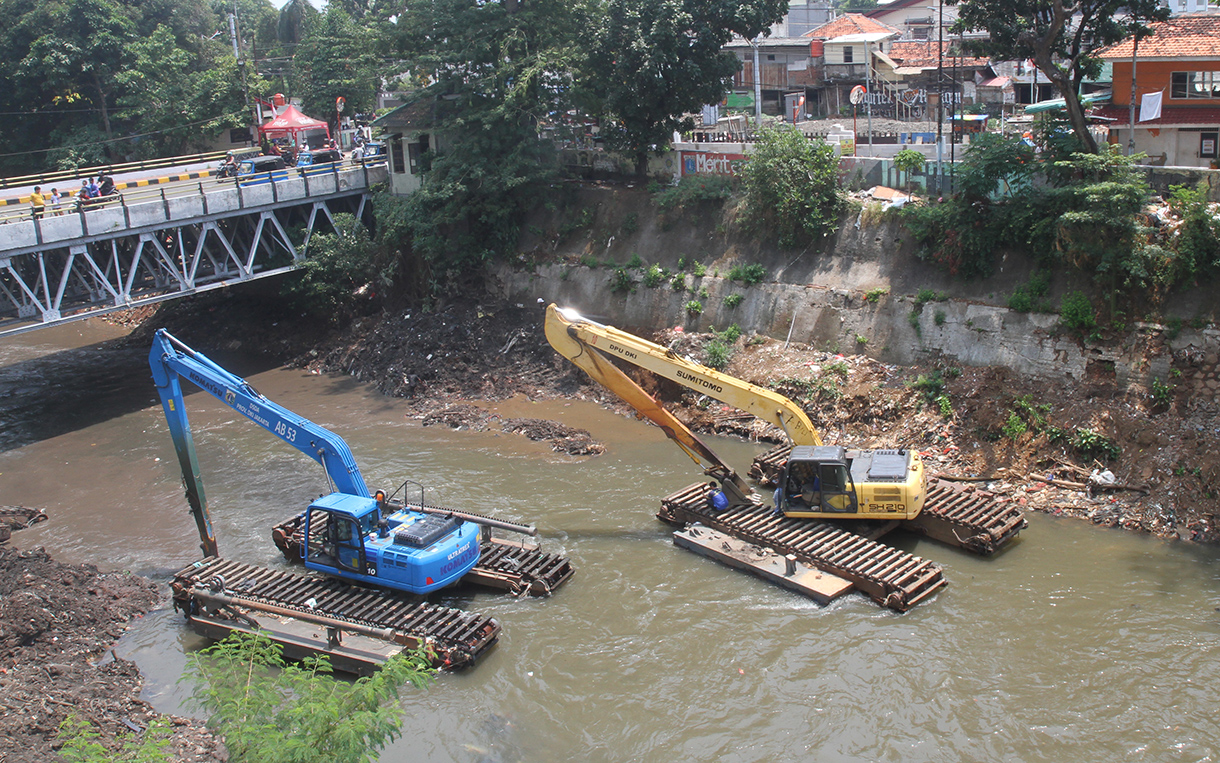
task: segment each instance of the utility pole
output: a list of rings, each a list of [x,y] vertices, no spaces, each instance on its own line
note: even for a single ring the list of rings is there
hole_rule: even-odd
[[[1137,53],[1139,34],[1138,29],[1133,33],[1133,50],[1131,62],[1132,67],[1131,74],[1131,87],[1129,109],[1129,127],[1130,131],[1127,149],[1127,155],[1129,156],[1133,154],[1135,150],[1135,143],[1134,139],[1135,129],[1135,106],[1137,94],[1136,73]]]
[[[761,104],[761,80],[759,46],[759,36],[750,41],[753,51],[753,78],[754,88],[755,126],[756,132],[761,130],[762,113]]]
[[[938,61],[936,86],[937,90],[937,126],[936,159],[937,169],[936,173],[938,189],[938,193],[943,194],[943,77],[943,0],[938,0]]]
[[[230,35],[234,56],[239,68],[241,75],[245,107],[247,114],[251,116],[251,126],[250,130],[254,130],[254,120],[250,108],[250,101],[245,63],[240,54],[237,18],[237,5],[234,1],[233,12],[228,16]],[[253,136],[248,129],[248,139],[253,141]]]
[[[866,101],[867,127],[869,134],[869,157],[873,156],[872,104],[873,94],[871,80],[871,53],[869,40],[865,39],[865,46],[866,88]]]

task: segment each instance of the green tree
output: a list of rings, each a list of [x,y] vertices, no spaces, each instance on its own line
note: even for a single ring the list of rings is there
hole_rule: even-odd
[[[311,313],[339,325],[373,303],[390,288],[397,270],[398,259],[376,244],[365,227],[353,215],[337,214],[335,218],[335,233],[315,233],[308,242],[307,258],[297,274],[285,282],[285,293]]]
[[[117,100],[118,116],[145,133],[154,133],[138,144],[139,153],[146,156],[173,155],[206,146],[211,137],[226,129],[250,124],[251,118],[246,110],[241,77],[236,61],[226,49],[227,43],[209,42],[194,56],[176,43],[172,30],[160,24],[146,37],[129,45],[130,65],[115,77],[123,93]],[[250,81],[257,92],[262,80],[256,77]]]
[[[376,98],[380,84],[380,67],[378,55],[378,38],[374,28],[367,24],[357,24],[339,5],[329,5],[325,13],[309,17],[306,21],[306,30],[293,59],[291,82],[293,95],[301,98],[306,113],[335,122],[337,97],[345,98],[347,113],[370,113],[376,108]]]
[[[1169,7],[1158,0],[948,0],[959,7],[954,32],[985,31],[988,38],[968,41],[967,46],[972,51],[1001,60],[1033,60],[1041,72],[1054,84],[1065,101],[1068,120],[1087,153],[1097,153],[1098,147],[1090,132],[1079,98],[1080,84],[1087,77],[1098,77],[1103,63],[1096,53],[1133,33],[1146,34],[1145,22],[1163,20],[1170,16]]]
[[[585,24],[586,4],[564,0],[407,0],[405,8],[387,23],[393,42],[393,52],[410,70],[409,79],[421,87],[410,97],[431,115],[435,140],[442,148],[425,159],[429,166],[420,189],[410,196],[402,219],[411,232],[412,248],[427,264],[435,288],[461,288],[460,275],[515,244],[524,208],[531,202],[526,189],[554,177],[557,170],[547,144],[538,138],[543,119],[567,108],[578,30]]]
[[[910,195],[912,186],[911,175],[915,172],[924,168],[927,160],[922,153],[911,149],[901,149],[894,157],[894,163],[896,168],[901,172],[906,173],[908,195]]]
[[[721,100],[728,80],[738,70],[738,59],[722,48],[736,32],[750,40],[781,19],[789,4],[783,0],[607,0],[604,13],[596,15],[589,37],[584,86],[611,120],[607,130],[608,141],[634,159],[637,175],[645,172],[649,152],[667,144],[673,131],[693,126],[684,115]]]
[[[209,714],[209,723],[223,738],[233,760],[242,763],[372,763],[377,752],[400,735],[402,709],[398,702],[398,693],[407,683],[422,689],[434,675],[422,651],[393,657],[373,675],[348,683],[333,679],[326,658],[310,658],[297,665],[284,661],[281,648],[262,635],[234,635],[190,657],[185,680],[195,683],[193,700]]]
[[[818,238],[829,235],[837,229],[839,216],[844,208],[844,198],[838,186],[838,158],[833,148],[824,142],[808,140],[799,132],[789,127],[764,128],[742,170],[743,224],[763,236],[776,236],[781,246],[794,247],[803,238]]]

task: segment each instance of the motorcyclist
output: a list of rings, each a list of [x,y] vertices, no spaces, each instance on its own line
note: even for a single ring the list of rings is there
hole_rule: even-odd
[[[102,198],[106,198],[117,194],[117,189],[112,177],[109,175],[100,175],[99,196]]]
[[[234,154],[230,150],[226,155],[224,160],[218,170],[218,178],[236,177],[237,173],[237,163]]]

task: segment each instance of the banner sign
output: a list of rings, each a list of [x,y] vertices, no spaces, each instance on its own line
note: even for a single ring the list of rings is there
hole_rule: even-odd
[[[685,176],[696,175],[736,175],[738,169],[746,160],[745,155],[736,153],[716,153],[701,151],[682,151],[681,174]]]

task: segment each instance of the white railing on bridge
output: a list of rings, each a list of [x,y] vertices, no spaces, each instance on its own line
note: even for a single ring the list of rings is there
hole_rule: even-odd
[[[5,266],[4,257],[12,253],[36,250],[55,245],[67,245],[145,228],[155,228],[203,217],[218,216],[261,207],[274,207],[313,198],[360,190],[385,180],[387,175],[386,165],[337,169],[333,172],[297,177],[261,185],[239,186],[230,181],[221,184],[211,180],[192,186],[185,195],[169,195],[163,190],[132,204],[125,198],[97,209],[67,210],[58,215],[46,213],[39,219],[11,220],[0,226],[0,267]]]

